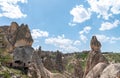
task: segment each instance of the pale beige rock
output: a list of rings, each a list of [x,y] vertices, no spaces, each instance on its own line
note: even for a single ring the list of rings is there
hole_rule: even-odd
[[[115,63],[117,64],[111,64],[105,68],[100,77],[101,78],[120,78],[120,63]]]
[[[20,39],[22,40],[17,40],[15,44],[14,43],[14,47],[25,46],[32,46],[32,42],[29,42],[24,39]]]
[[[87,74],[85,78],[96,78],[100,77],[101,74],[104,69],[108,64],[104,63],[98,63],[97,65],[93,67],[94,68],[90,70],[88,74]]]

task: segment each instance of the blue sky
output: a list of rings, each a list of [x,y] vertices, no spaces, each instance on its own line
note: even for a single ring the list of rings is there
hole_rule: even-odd
[[[15,21],[19,24],[28,24],[31,31],[32,36],[34,40],[33,46],[34,48],[38,48],[38,46],[42,46],[43,51],[44,50],[48,50],[53,51],[59,50],[63,52],[72,52],[77,51],[90,50],[90,45],[89,47],[90,40],[93,35],[96,35],[98,39],[102,44],[102,46],[101,50],[104,51],[116,52],[120,52],[120,46],[119,48],[120,42],[120,0],[70,0],[21,0],[0,0],[0,26],[5,25],[10,25],[11,21]]]

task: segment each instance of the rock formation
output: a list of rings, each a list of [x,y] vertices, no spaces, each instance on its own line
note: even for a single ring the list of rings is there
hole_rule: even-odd
[[[101,62],[108,64],[108,62],[106,58],[102,55],[100,50],[101,46],[101,43],[97,40],[96,36],[93,36],[90,43],[91,51],[89,52],[86,64],[86,66],[84,74],[84,78],[85,78],[85,77],[92,68],[96,65]]]
[[[74,77],[70,76],[72,75],[68,73],[64,73],[63,58],[62,58],[63,56],[61,52],[57,51],[55,55],[54,56],[54,60],[55,61],[51,60],[51,58],[49,55],[52,53],[41,53],[41,47],[39,47],[39,51],[35,51],[31,46],[32,46],[33,40],[29,29],[28,26],[23,24],[19,26],[16,22],[12,22],[10,26],[1,26],[0,29],[0,48],[6,48],[7,51],[13,53],[13,63],[9,63],[14,67],[21,67],[24,69],[23,71],[27,70],[27,73],[30,78],[82,78],[82,75],[83,77],[84,78],[120,78],[120,64],[114,64],[108,65],[108,61],[106,59],[101,53],[101,43],[97,40],[96,36],[93,36],[90,43],[91,51],[89,52],[86,64],[85,72],[84,73],[84,77],[83,74],[82,67],[81,68],[80,62],[79,60],[75,61],[76,63],[74,64],[76,64],[74,68]],[[46,69],[53,70],[51,69],[55,69],[57,70],[61,73],[52,73]],[[46,59],[41,57],[47,57]],[[55,57],[56,55],[56,59]],[[53,63],[54,61],[54,64]]]
[[[101,45],[101,43],[97,40],[96,36],[93,36],[91,40],[90,45],[92,51],[100,51]]]
[[[13,54],[13,62],[11,64],[12,67],[16,67],[17,68],[22,67],[20,68],[25,69],[22,71],[25,71],[26,68],[29,73],[27,74],[31,75],[31,78],[48,78],[50,77],[48,72],[44,66],[43,65],[41,61],[41,58],[39,57],[37,52],[34,52],[34,49],[30,46],[32,46],[33,41],[30,31],[28,27],[28,25],[25,25],[23,24],[19,26],[16,22],[12,22],[10,26],[1,26],[0,29],[0,36],[1,34],[5,36],[2,36],[0,37],[2,42],[2,40],[5,40],[7,46],[4,48],[6,48],[8,52],[12,52]]]
[[[28,25],[25,25],[23,24],[19,26],[16,22],[12,22],[10,26],[1,26],[0,29],[0,34],[4,34],[4,39],[6,43],[7,47],[6,45],[7,52],[8,50],[9,52],[13,50],[15,48],[21,46],[31,46],[33,42],[33,41],[30,31],[28,27]]]
[[[45,68],[43,64],[40,56],[39,57],[39,52],[37,51],[35,51],[33,55],[31,66],[29,68],[28,74],[30,78],[67,78],[65,76],[59,73],[52,73]]]
[[[7,31],[6,35],[7,33],[7,38],[10,44],[14,46],[15,42],[16,42],[17,32],[19,27],[17,23],[16,22],[12,22],[10,26],[11,27],[8,27]]]
[[[62,72],[63,71],[63,67],[62,58],[62,53],[58,51],[57,50],[56,61],[56,70],[59,70],[57,71]]]
[[[32,58],[34,50],[31,46],[20,46],[22,47],[18,47],[14,49],[13,55],[14,63],[23,63],[25,67],[26,66],[27,66],[27,68],[32,61]]]
[[[53,60],[48,54],[47,57],[43,60],[42,60],[45,67],[46,68],[50,71],[55,70],[55,61],[53,61]]]
[[[88,73],[85,78],[96,78],[100,77],[100,76],[102,72],[105,68],[107,65],[106,63],[101,63],[103,62],[99,63],[92,68],[94,69],[91,69]],[[106,77],[105,76],[105,78],[106,78]]]
[[[30,29],[29,31],[28,25],[26,25],[22,24],[19,28],[19,30],[17,34],[19,36],[16,36],[16,41],[14,45],[15,47],[24,46],[31,46],[33,42],[33,40],[31,36]]]
[[[38,51],[35,51],[32,58],[32,62],[30,68],[29,66],[29,70],[28,73],[29,77],[34,78],[53,78],[53,75],[55,74],[53,74],[46,69],[43,64],[40,56],[39,55]]]
[[[74,77],[77,78],[82,78],[84,73],[83,72],[82,66],[81,65],[81,61],[78,59],[75,60],[74,71]]]
[[[101,78],[120,78],[120,63],[115,63],[117,64],[111,64],[106,67],[102,73],[100,77]]]

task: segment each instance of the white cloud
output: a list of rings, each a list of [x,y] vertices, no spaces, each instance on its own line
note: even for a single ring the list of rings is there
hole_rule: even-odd
[[[110,17],[114,18],[115,13],[116,14],[120,14],[120,0],[87,0],[87,1],[90,6],[89,8],[84,8],[84,6],[82,5],[78,5],[71,10],[70,13],[72,16],[73,14],[73,21],[70,23],[81,23],[91,18],[91,16],[93,12],[96,13],[98,18],[103,18],[105,20],[109,20]]]
[[[22,13],[22,12],[19,5],[18,6],[18,2],[25,3],[27,3],[27,0],[0,0],[0,6],[1,12],[0,13],[0,17],[6,17],[14,19],[23,18],[21,17],[26,17],[27,15]]]
[[[80,36],[80,38],[85,44],[87,40],[88,40],[86,36],[83,34],[88,34],[90,32],[91,28],[90,26],[85,26],[87,27],[83,27],[85,28],[79,32]]]
[[[105,19],[106,19],[110,18],[108,17],[112,15],[110,14],[108,14],[109,6],[110,8],[111,2],[108,0],[88,0],[88,4],[89,3],[91,7],[90,8],[92,12],[96,12],[98,15],[98,17],[102,17],[101,16]]]
[[[71,52],[78,51],[80,50],[76,47],[72,45],[74,45],[74,41],[69,39],[65,38],[63,34],[62,36],[53,37],[45,39],[45,43],[48,44],[54,45],[55,46],[59,48],[60,48],[60,50],[67,52]]]
[[[91,29],[91,27],[90,26],[86,26],[86,28],[85,26],[83,30],[78,33],[80,34],[89,33]]]
[[[111,38],[104,35],[96,35],[97,39],[101,42],[107,42],[108,40],[108,43],[110,39]]]
[[[71,23],[71,22],[67,24],[70,26],[75,26],[77,24],[73,23]]]
[[[80,40],[75,40],[77,41],[74,41],[73,45],[80,45],[81,44]]]
[[[83,7],[83,5],[81,5],[74,7],[70,12],[71,15],[73,15],[73,23],[81,23],[89,19],[90,19],[91,14],[90,14],[88,10]]]
[[[41,46],[39,45],[33,46],[32,44],[32,47],[36,50]]]
[[[34,40],[35,39],[36,39],[40,37],[48,37],[49,33],[46,31],[42,31],[38,29],[33,29],[31,33]]]
[[[110,0],[112,1],[112,5],[111,12],[114,14],[120,14],[120,0]]]
[[[86,36],[82,34],[81,33],[80,38],[85,44],[87,40],[88,40]]]
[[[110,16],[112,16],[114,14],[120,14],[120,0],[87,0],[90,6],[91,12],[94,12],[98,14],[98,18],[102,17],[103,19],[108,20]]]
[[[113,23],[107,22],[102,23],[100,28],[98,29],[102,31],[107,30],[114,29],[112,28],[118,27],[118,26],[120,23],[120,21],[119,20],[115,20]]]
[[[114,43],[117,41],[120,41],[120,37],[110,37],[103,35],[98,35],[100,34],[96,35],[97,39],[101,42],[105,42]]]

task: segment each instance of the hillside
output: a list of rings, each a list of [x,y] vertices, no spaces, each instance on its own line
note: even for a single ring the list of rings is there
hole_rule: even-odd
[[[74,72],[74,68],[75,60],[79,60],[81,64],[83,69],[85,68],[85,65],[86,61],[89,51],[82,51],[84,52],[79,52],[67,53],[63,54],[62,52],[63,60],[63,64],[66,71],[72,74]],[[102,56],[103,54],[107,59],[109,62],[110,63],[120,63],[120,58],[119,60],[120,54],[120,53],[116,53],[112,52],[113,53],[109,52],[102,52]],[[42,53],[40,55],[42,59],[47,58],[54,60],[56,59],[57,50],[56,52],[46,51],[42,51]],[[43,61],[43,63],[47,69],[48,68],[51,72],[59,72],[56,70],[55,69],[53,66],[56,66],[52,64],[54,63],[50,63],[51,61],[50,60],[46,62]]]
[[[31,34],[30,29],[29,31],[29,26],[23,24],[19,25],[15,22],[12,22],[10,26],[1,26],[0,29],[0,78],[110,78],[120,78],[120,61],[119,56],[120,58],[120,53],[102,52],[101,53],[101,48],[102,46],[100,42],[101,41],[98,41],[96,36],[92,36],[90,43],[91,50],[90,51],[86,51],[69,53],[64,54],[64,52],[61,52],[58,50],[54,52],[52,51],[43,51],[40,46],[36,51],[32,46],[33,40]]]

